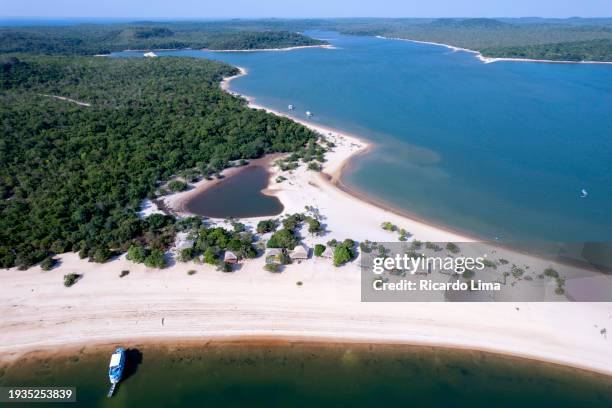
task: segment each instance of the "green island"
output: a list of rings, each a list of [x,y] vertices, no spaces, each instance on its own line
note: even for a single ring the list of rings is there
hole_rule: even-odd
[[[0,142],[0,267],[28,267],[54,254],[77,251],[95,261],[104,262],[114,254],[124,252],[136,241],[146,242],[151,248],[163,250],[173,242],[176,226],[171,217],[137,218],[137,212],[143,199],[163,194],[160,183],[181,172],[188,172],[191,177],[202,177],[217,173],[235,160],[256,158],[268,153],[297,151],[318,137],[315,133],[291,120],[248,108],[245,100],[225,93],[218,86],[222,78],[238,72],[228,64],[188,58],[128,59],[69,56],[7,56],[0,60],[0,116],[4,125]]]

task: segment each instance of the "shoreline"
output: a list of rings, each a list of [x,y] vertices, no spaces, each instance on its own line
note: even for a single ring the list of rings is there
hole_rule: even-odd
[[[51,349],[50,347],[37,349],[6,355],[0,355],[0,368],[8,366],[24,358],[48,358],[67,357],[84,352],[90,354],[104,353],[117,347],[132,348],[162,348],[174,349],[186,347],[191,348],[211,347],[216,348],[243,347],[272,347],[301,346],[328,349],[356,346],[373,346],[402,352],[410,349],[414,350],[431,348],[460,354],[473,353],[482,353],[497,359],[507,359],[521,361],[528,364],[536,364],[566,369],[579,370],[585,374],[600,375],[612,379],[612,370],[602,370],[578,364],[574,365],[546,359],[535,358],[529,354],[519,353],[503,352],[493,349],[476,348],[451,344],[394,340],[382,341],[378,338],[363,338],[335,336],[321,336],[252,334],[254,335],[214,335],[202,337],[176,337],[152,338],[147,337],[131,339],[127,341],[109,339],[91,344],[80,342],[65,344]]]
[[[612,64],[612,61],[573,61],[557,60],[535,59],[523,58],[501,57],[486,57],[479,51],[471,49],[454,46],[449,44],[434,42],[395,37],[388,37],[377,35],[376,38],[399,41],[405,41],[422,44],[434,45],[448,48],[454,51],[461,51],[474,54],[477,59],[486,64],[498,62],[524,62],[541,63],[564,64],[593,64],[608,65]]]

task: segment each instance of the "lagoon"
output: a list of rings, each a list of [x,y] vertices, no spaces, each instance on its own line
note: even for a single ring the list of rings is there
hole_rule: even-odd
[[[268,187],[269,172],[265,167],[257,165],[255,166],[248,166],[198,194],[185,203],[185,209],[194,214],[214,218],[240,218],[277,215],[282,212],[283,206],[278,198],[266,195],[261,192]]]
[[[610,241],[612,237],[612,134],[612,65],[595,65],[504,62],[484,64],[471,53],[453,51],[440,46],[371,37],[346,36],[331,32],[312,31],[307,34],[328,40],[337,49],[306,49],[283,52],[224,53],[190,50],[157,52],[162,56],[185,56],[216,59],[247,68],[249,74],[232,82],[232,90],[255,98],[258,103],[284,112],[290,103],[296,107],[292,115],[306,120],[306,110],[314,112],[310,121],[356,134],[374,143],[373,151],[354,160],[342,179],[348,186],[419,218],[476,236],[503,241],[529,240],[574,241]],[[142,56],[142,53],[124,52],[114,56]],[[580,198],[582,188],[589,192],[588,198]]]

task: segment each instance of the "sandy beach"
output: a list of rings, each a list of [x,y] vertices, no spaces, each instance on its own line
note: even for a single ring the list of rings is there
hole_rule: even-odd
[[[322,341],[401,343],[472,349],[530,358],[577,367],[612,375],[612,344],[606,334],[612,327],[612,303],[364,303],[360,297],[360,270],[357,260],[339,268],[333,267],[329,259],[317,258],[289,265],[280,273],[265,272],[263,257],[243,262],[233,273],[223,273],[208,265],[176,262],[162,271],[126,261],[125,255],[105,264],[88,263],[73,252],[59,256],[60,266],[46,272],[37,266],[24,271],[0,269],[0,360],[13,360],[30,351],[87,344],[180,339],[203,341],[210,339],[247,338],[315,339]],[[412,238],[427,241],[468,242],[470,238],[396,213],[359,199],[336,186],[341,171],[351,158],[371,147],[362,138],[302,120],[297,121],[325,135],[336,147],[328,153],[321,173],[309,171],[303,166],[289,174],[282,173],[288,179],[281,183],[274,182],[280,170],[272,168],[267,193],[277,196],[285,207],[284,214],[304,211],[306,205],[318,207],[328,234],[320,238],[303,232],[304,243],[309,246],[335,238],[385,242],[397,240],[397,234],[380,229],[381,222],[389,221],[410,232]],[[206,186],[205,181],[192,190],[166,197],[164,203],[178,212],[189,195]],[[548,261],[517,253],[508,253],[517,264],[525,264],[540,270],[551,265]],[[63,275],[73,272],[84,275],[72,288],[63,287]],[[247,73],[241,68],[241,75],[223,80],[221,87],[229,91],[231,80]],[[252,228],[260,218],[241,220]],[[118,276],[123,269],[131,271],[124,279]],[[248,99],[253,108],[265,108]],[[273,114],[288,115],[268,109]]]

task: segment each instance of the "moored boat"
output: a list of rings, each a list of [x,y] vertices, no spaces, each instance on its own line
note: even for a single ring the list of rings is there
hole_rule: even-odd
[[[110,360],[109,369],[109,379],[111,383],[111,387],[108,394],[109,399],[113,395],[116,385],[121,381],[125,364],[125,351],[122,347],[118,347],[112,355]]]

